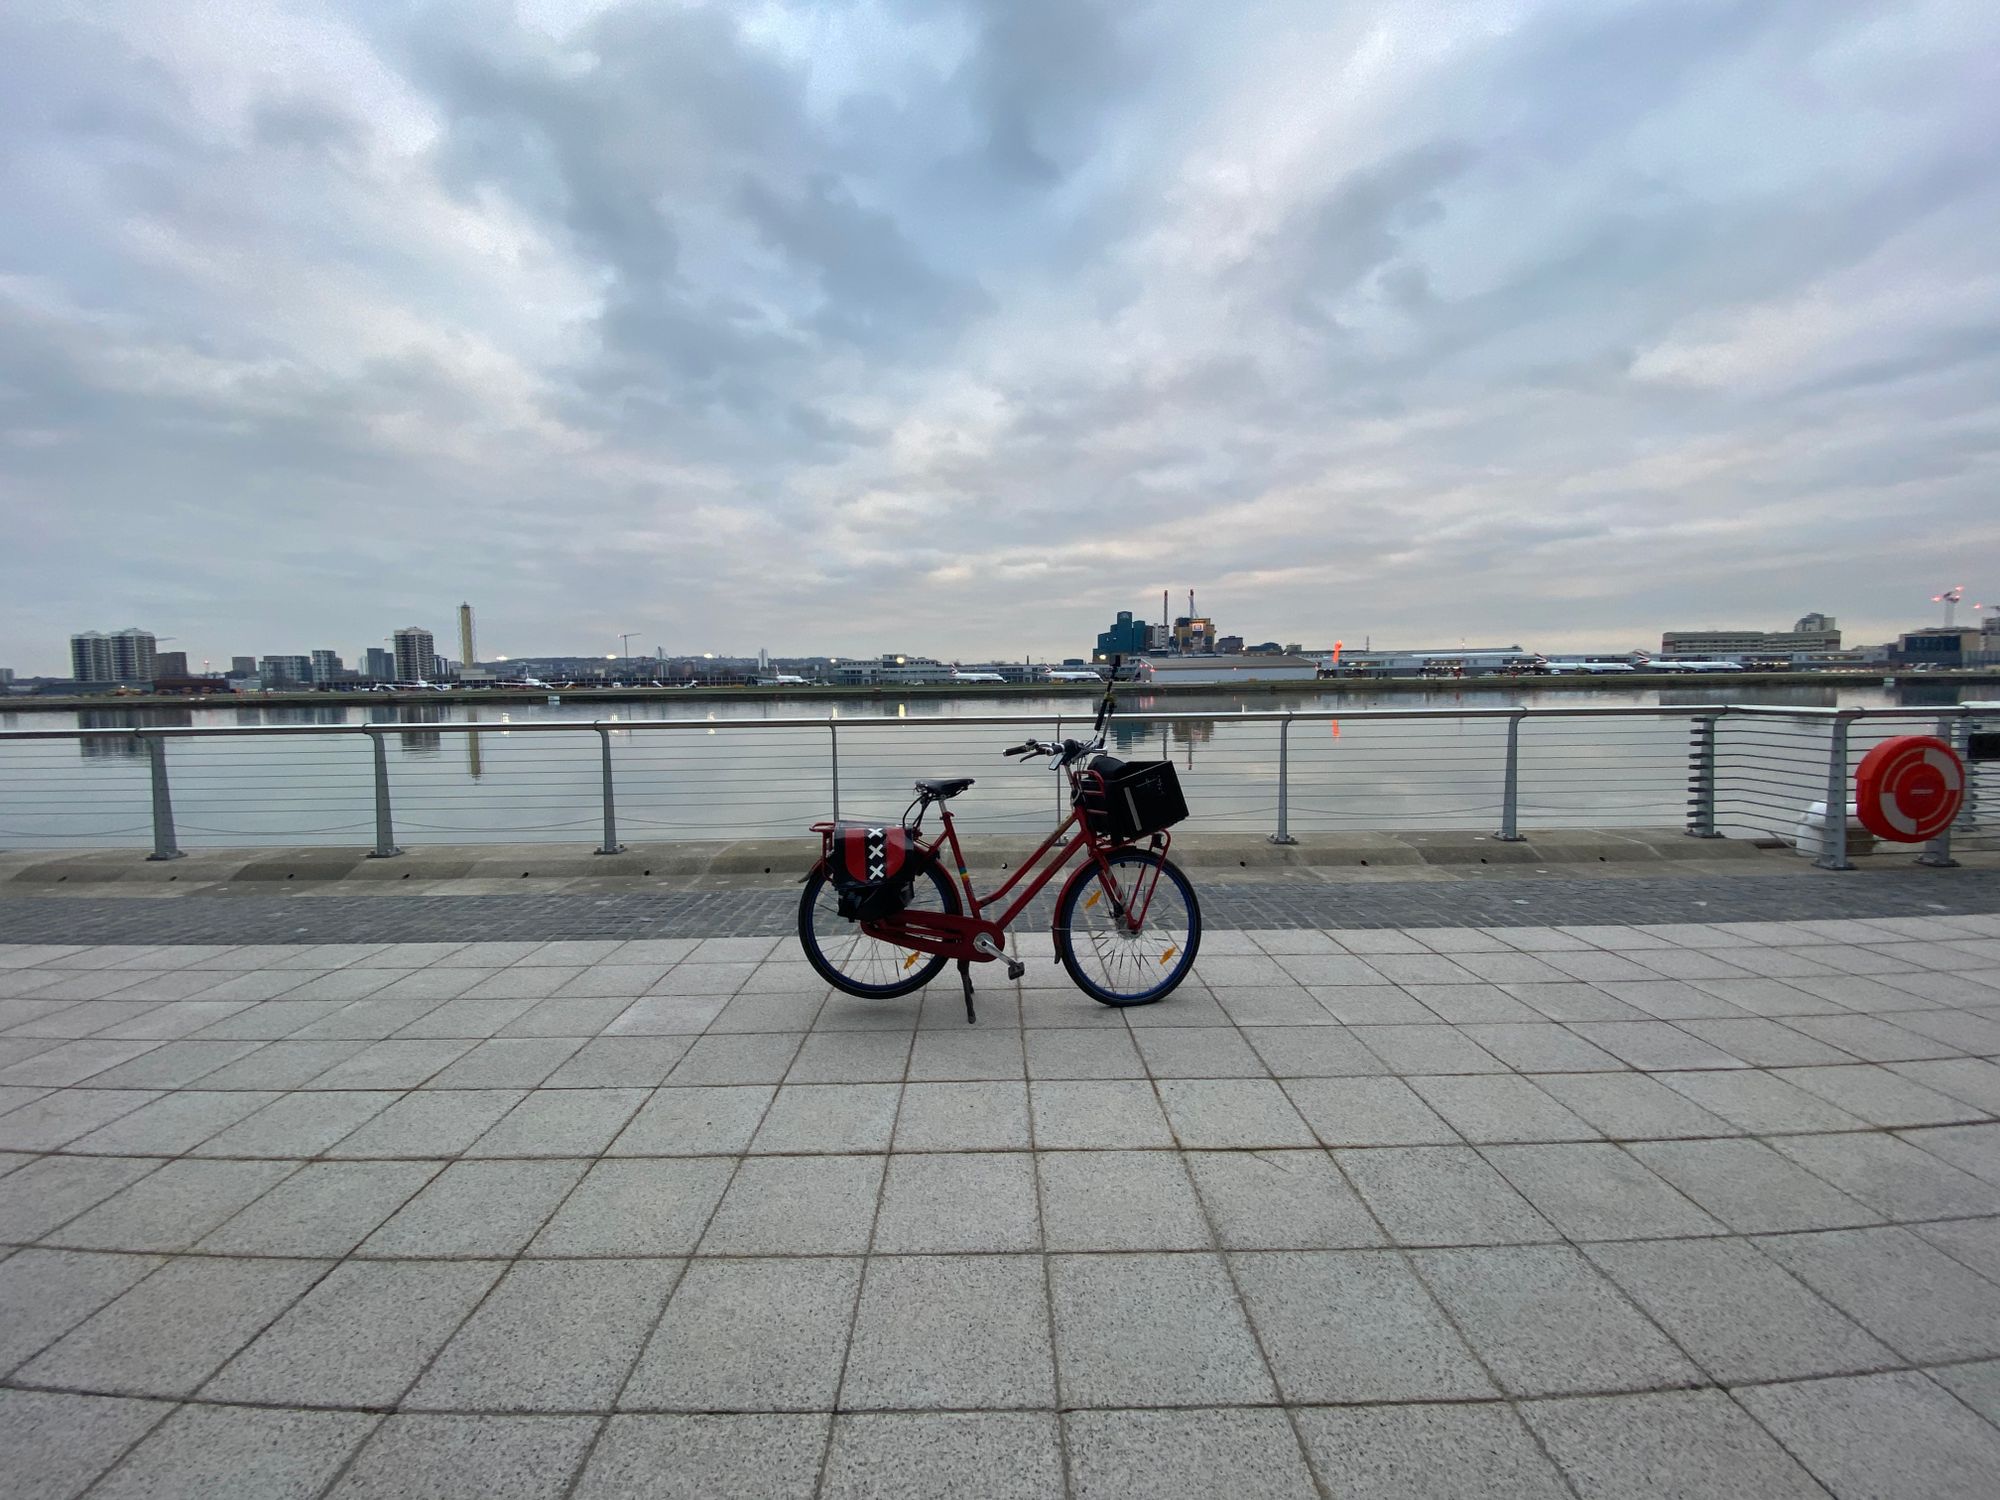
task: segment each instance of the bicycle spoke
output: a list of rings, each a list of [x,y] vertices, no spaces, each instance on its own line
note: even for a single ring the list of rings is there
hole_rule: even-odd
[[[859,924],[839,915],[838,894],[829,883],[822,883],[814,897],[810,918],[813,940],[823,960],[845,980],[868,989],[885,989],[904,984],[920,974],[920,966],[931,961],[930,955],[865,934]],[[939,913],[946,909],[937,887],[926,879],[918,879],[908,908]]]
[[[1159,988],[1172,971],[1173,960],[1186,949],[1193,923],[1180,887],[1171,880],[1152,881],[1153,870],[1137,861],[1114,861],[1109,882],[1101,869],[1090,874],[1070,917],[1073,950],[1092,982],[1111,996],[1137,999]],[[1128,926],[1122,911],[1125,903],[1134,899],[1146,900],[1146,913],[1136,930]]]

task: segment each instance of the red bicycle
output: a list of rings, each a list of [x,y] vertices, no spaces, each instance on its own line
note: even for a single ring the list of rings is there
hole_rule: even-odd
[[[826,821],[812,825],[823,841],[822,856],[805,879],[798,915],[799,938],[808,961],[830,984],[857,997],[890,998],[918,991],[955,959],[964,987],[968,1021],[975,1020],[969,965],[999,960],[1013,979],[1025,970],[1006,950],[1007,930],[1052,879],[1081,855],[1055,900],[1052,929],[1056,956],[1077,986],[1105,1005],[1130,1006],[1156,1002],[1172,992],[1190,972],[1198,950],[1202,923],[1195,891],[1168,855],[1171,825],[1187,815],[1172,762],[1125,762],[1104,754],[1105,729],[1114,707],[1116,661],[1091,741],[1027,742],[1003,752],[1009,756],[1043,755],[1070,779],[1070,814],[996,890],[982,899],[973,887],[947,802],[975,784],[971,777],[921,780],[899,826]],[[926,840],[921,823],[933,803],[939,807],[943,828]],[[941,857],[948,847],[955,885]]]

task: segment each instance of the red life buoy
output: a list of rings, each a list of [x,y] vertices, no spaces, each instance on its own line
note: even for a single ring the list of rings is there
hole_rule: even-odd
[[[1913,735],[1894,737],[1875,746],[1863,757],[1856,772],[1856,812],[1862,824],[1879,838],[1893,842],[1922,843],[1938,837],[1955,821],[1963,800],[1965,777],[1963,762],[1950,746],[1936,737]]]

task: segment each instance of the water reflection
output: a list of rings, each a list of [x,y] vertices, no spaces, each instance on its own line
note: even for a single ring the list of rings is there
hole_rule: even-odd
[[[1217,721],[1212,719],[1167,721],[1151,724],[1113,718],[1106,741],[1110,749],[1126,756],[1156,755],[1163,760],[1172,758],[1172,746],[1186,749],[1188,765],[1192,765],[1194,745],[1207,743],[1214,738]]]
[[[429,724],[452,721],[451,705],[437,704],[406,704],[380,707],[369,710],[371,722],[378,724],[420,723]],[[399,733],[400,746],[405,754],[431,756],[441,751],[443,736],[437,733],[418,730]]]
[[[1900,705],[1912,707],[1952,706],[1964,700],[1968,695],[1965,686],[1951,682],[1919,679],[1900,681],[1893,692]],[[1991,696],[1991,689],[1980,689],[1976,696]]]
[[[141,728],[187,728],[193,724],[193,710],[168,706],[160,707],[77,710],[77,727],[86,730],[125,731]],[[143,742],[129,733],[83,736],[77,743],[80,757],[86,761],[143,759],[147,753]]]
[[[1837,706],[1841,695],[1839,689],[1833,686],[1765,687],[1733,687],[1724,682],[1711,679],[1694,688],[1659,690],[1657,700],[1662,707],[1688,707],[1712,705],[1750,705],[1795,708],[1829,708]]]

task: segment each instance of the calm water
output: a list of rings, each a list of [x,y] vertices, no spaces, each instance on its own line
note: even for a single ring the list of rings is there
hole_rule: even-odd
[[[117,730],[144,727],[284,728],[287,734],[169,741],[169,778],[182,846],[372,842],[375,821],[370,739],[310,730],[369,724],[479,724],[476,735],[416,727],[385,736],[398,842],[405,846],[514,840],[595,843],[601,832],[601,756],[596,734],[548,730],[550,722],[610,724],[619,834],[626,841],[788,834],[833,811],[836,770],[842,815],[891,818],[903,808],[914,776],[975,775],[979,785],[953,805],[971,831],[1046,829],[1060,808],[1057,778],[1041,766],[1001,760],[999,750],[1025,737],[1081,733],[1089,699],[915,699],[841,703],[666,700],[634,704],[378,705],[358,696],[307,707],[109,707],[68,714],[0,712],[0,729],[101,729],[79,741],[0,742],[0,847],[144,844],[150,839],[149,781],[142,746]],[[1294,723],[1287,748],[1292,830],[1489,826],[1498,821],[1505,726],[1482,721],[1375,721],[1352,716],[1363,709],[1688,705],[1739,702],[1798,707],[1943,705],[1958,699],[1950,683],[1883,688],[1748,689],[1708,680],[1677,691],[1526,692],[1455,686],[1420,693],[1299,695],[1121,693],[1121,710],[1194,715],[1167,724],[1115,723],[1117,753],[1174,760],[1198,827],[1269,831],[1277,813],[1279,727],[1232,719],[1247,710],[1333,711],[1338,717]],[[1679,824],[1684,816],[1688,724],[1639,718],[1530,720],[1521,735],[1522,826]],[[1724,750],[1760,767],[1740,788],[1745,828],[1789,823],[1812,779],[1821,733],[1782,726],[1724,727]],[[1020,728],[959,722],[997,712],[1034,718]],[[808,728],[773,728],[768,720],[820,720]],[[673,729],[628,728],[635,720],[672,722]]]

